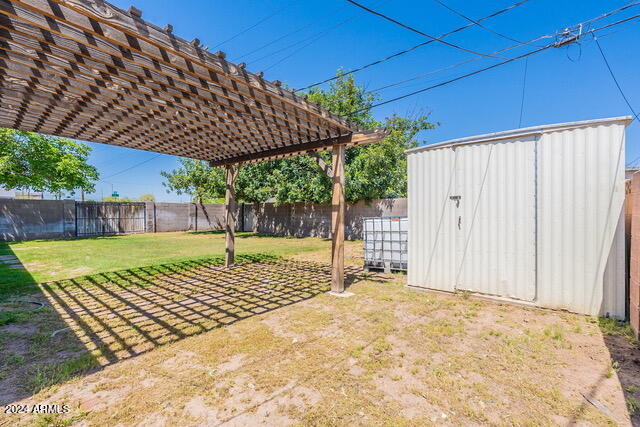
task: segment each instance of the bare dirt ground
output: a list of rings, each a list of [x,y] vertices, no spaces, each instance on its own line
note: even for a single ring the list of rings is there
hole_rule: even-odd
[[[286,261],[261,260],[226,270],[203,262],[160,274],[143,269],[105,275],[103,279],[66,281],[44,287],[40,296],[29,297],[47,303],[45,308],[37,311],[19,310],[19,319],[0,327],[0,399],[3,404],[24,405],[31,410],[34,404],[68,405],[68,412],[61,414],[1,414],[0,423],[54,425],[353,425],[584,424],[588,425],[631,424],[629,413],[640,404],[640,352],[623,327],[614,322],[565,313],[544,311],[456,295],[411,291],[404,287],[404,275],[366,275],[358,268],[350,267],[351,298],[337,298],[326,294],[330,276],[325,253],[308,253]],[[355,245],[346,255],[358,256]]]

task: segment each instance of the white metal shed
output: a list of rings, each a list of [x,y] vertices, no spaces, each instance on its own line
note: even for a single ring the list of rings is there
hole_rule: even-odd
[[[593,315],[600,314],[625,318],[625,251],[624,220],[625,128],[631,120],[630,116],[532,127],[452,140],[407,151],[409,184],[408,195],[409,237],[408,286],[449,291],[461,290],[527,302],[534,305]]]

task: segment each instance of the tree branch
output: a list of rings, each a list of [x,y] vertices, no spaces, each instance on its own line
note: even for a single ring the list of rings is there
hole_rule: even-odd
[[[310,152],[309,155],[315,160],[317,164],[320,168],[327,176],[330,179],[334,178],[333,177],[333,171],[331,166],[325,163],[319,153],[315,152]]]

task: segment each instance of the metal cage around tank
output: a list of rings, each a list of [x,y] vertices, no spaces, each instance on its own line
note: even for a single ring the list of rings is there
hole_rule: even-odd
[[[375,269],[382,269],[386,272],[397,271],[407,271],[408,254],[407,250],[408,228],[408,217],[365,217],[363,221],[364,257],[364,266],[366,270]]]

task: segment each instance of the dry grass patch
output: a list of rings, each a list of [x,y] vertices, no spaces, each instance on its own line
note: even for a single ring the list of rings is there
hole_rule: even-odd
[[[37,316],[53,315],[49,328],[28,332],[34,338],[58,326],[56,314],[63,324],[72,324],[73,332],[56,340],[74,340],[101,365],[86,365],[70,379],[62,375],[33,395],[26,394],[19,402],[69,404],[71,413],[46,419],[29,416],[11,416],[11,423],[43,422],[97,424],[245,425],[250,424],[358,425],[499,424],[611,424],[615,422],[586,401],[581,393],[587,393],[609,409],[619,423],[629,423],[628,411],[638,410],[640,376],[636,383],[632,344],[623,326],[584,317],[477,300],[464,295],[444,295],[411,291],[404,287],[404,276],[359,275],[352,277],[352,297],[343,299],[328,296],[329,270],[326,265],[313,264],[298,257],[296,261],[265,261],[239,266],[230,272],[208,264],[157,276],[137,285],[127,286],[128,277],[83,288],[61,286],[51,298],[54,308]],[[47,351],[57,341],[37,337],[27,348],[16,348],[3,362],[30,366],[29,349],[42,357],[63,359],[64,350]],[[25,330],[0,328],[0,334],[25,334],[34,317],[12,324]],[[616,350],[627,355],[625,360],[616,359]]]

